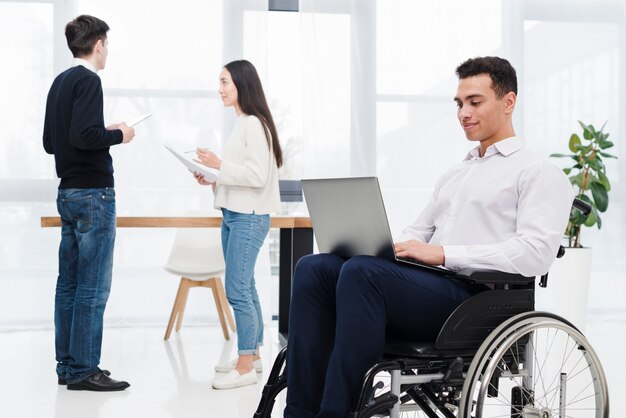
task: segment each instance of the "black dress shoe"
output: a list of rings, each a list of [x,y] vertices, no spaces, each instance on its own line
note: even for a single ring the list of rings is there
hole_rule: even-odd
[[[61,385],[66,385],[67,383],[66,379],[59,377],[58,380],[58,384]],[[108,370],[102,370],[100,371],[108,376],[110,376],[111,372]]]
[[[71,384],[67,384],[67,389],[70,390],[104,391],[120,391],[126,389],[131,385],[128,382],[115,380],[106,375],[103,371],[100,371],[79,382]]]

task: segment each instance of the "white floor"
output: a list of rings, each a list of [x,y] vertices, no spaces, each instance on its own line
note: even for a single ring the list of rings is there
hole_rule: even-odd
[[[220,392],[211,388],[211,381],[214,376],[213,366],[218,360],[232,358],[236,350],[235,341],[225,342],[217,326],[184,326],[180,333],[173,335],[169,342],[162,341],[164,328],[109,328],[105,330],[102,366],[111,370],[114,378],[128,380],[132,385],[127,391],[114,393],[72,392],[57,384],[54,369],[53,330],[0,332],[0,416],[10,418],[170,418],[252,417],[259,401],[262,384]],[[623,359],[626,348],[626,322],[621,320],[589,321],[586,333],[603,362],[610,388],[612,417],[626,417],[626,407],[621,399],[626,393],[626,363]],[[273,359],[279,350],[276,325],[267,328],[266,343],[262,350],[264,373],[259,375],[261,383],[267,379]],[[284,395],[276,407],[273,416],[280,417],[284,404]]]
[[[212,389],[211,382],[215,373],[212,367],[221,359],[233,358],[236,352],[236,339],[226,342],[218,325],[203,327],[196,326],[182,327],[180,334],[173,333],[169,342],[163,341],[164,328],[105,328],[101,368],[111,369],[112,377],[129,381],[132,386],[124,392],[103,393],[67,391],[64,386],[57,385],[54,369],[54,333],[50,330],[0,333],[0,417],[12,418],[167,418],[252,417],[258,405],[262,384],[222,392]],[[267,342],[262,351],[265,371],[257,376],[263,384],[269,374],[273,360],[279,349],[276,327],[268,329]],[[281,416],[277,407],[274,416]]]

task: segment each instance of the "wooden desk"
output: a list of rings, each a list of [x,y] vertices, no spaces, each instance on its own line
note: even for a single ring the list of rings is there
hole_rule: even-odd
[[[293,271],[298,260],[303,256],[313,252],[313,232],[310,218],[304,217],[275,216],[271,218],[270,228],[280,228],[279,282],[279,310],[278,317],[279,333],[283,339],[287,336]],[[122,216],[117,218],[117,227],[143,228],[221,227],[222,217],[128,217]],[[53,217],[41,217],[41,227],[61,227],[61,217],[55,216]]]

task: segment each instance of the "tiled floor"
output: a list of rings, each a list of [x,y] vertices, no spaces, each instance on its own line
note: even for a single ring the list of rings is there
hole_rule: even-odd
[[[167,343],[162,340],[163,328],[110,328],[105,330],[102,368],[111,369],[114,378],[126,379],[133,385],[127,391],[114,393],[73,392],[57,385],[54,370],[53,334],[52,330],[0,332],[0,416],[8,418],[175,418],[252,417],[259,399],[262,384],[233,390],[219,391],[211,389],[211,381],[214,375],[213,366],[218,360],[231,358],[237,349],[233,341],[225,343],[218,326],[205,327],[192,326],[184,328]],[[626,407],[620,400],[626,393],[626,363],[622,359],[626,349],[626,322],[619,320],[590,322],[587,326],[587,335],[601,358],[608,378],[611,395],[611,417],[626,417]],[[267,330],[266,344],[262,350],[265,372],[259,376],[262,382],[267,378],[273,360],[279,349],[275,327],[269,326]],[[274,417],[280,416],[284,403],[284,395],[275,408]]]

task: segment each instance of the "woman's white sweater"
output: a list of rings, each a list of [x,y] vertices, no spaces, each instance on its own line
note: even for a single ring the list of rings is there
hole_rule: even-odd
[[[280,200],[277,165],[274,155],[266,138],[264,129],[260,120],[254,116],[241,114],[237,119],[234,129],[224,148],[220,172],[215,191],[215,208],[225,208],[232,211],[242,213],[267,214],[280,211]]]

